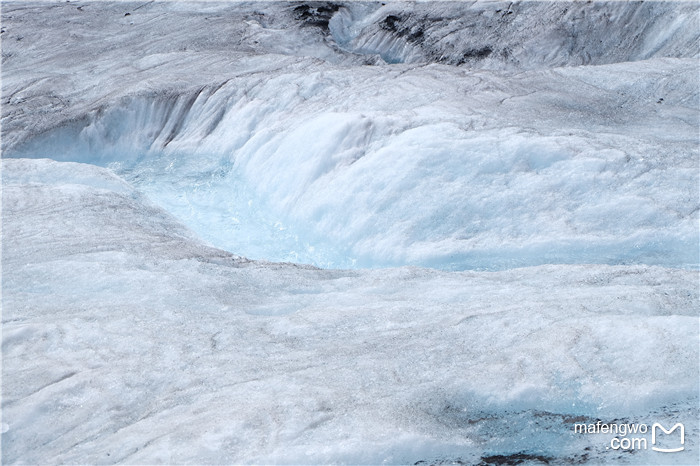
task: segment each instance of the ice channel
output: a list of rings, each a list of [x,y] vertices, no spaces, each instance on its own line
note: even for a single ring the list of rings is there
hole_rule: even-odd
[[[418,5],[368,3],[289,5],[258,4],[230,12],[220,5],[193,17],[171,13],[164,21],[210,21],[219,8],[236,17],[221,23],[222,36],[187,39],[175,36],[151,43],[128,67],[112,71],[114,88],[94,88],[88,68],[68,80],[47,63],[47,78],[11,92],[10,103],[47,94],[56,101],[53,112],[24,126],[21,113],[8,118],[3,156],[85,162],[111,168],[214,246],[254,259],[312,264],[328,268],[378,267],[416,265],[448,270],[495,270],[544,264],[640,264],[698,268],[697,142],[697,16],[688,4],[599,3],[592,6],[529,2],[513,7],[486,3]],[[107,22],[104,26],[117,45],[127,40],[120,25]],[[96,63],[107,68],[121,61],[102,51]],[[290,30],[286,43],[279,35]],[[203,48],[194,54],[187,47]]]

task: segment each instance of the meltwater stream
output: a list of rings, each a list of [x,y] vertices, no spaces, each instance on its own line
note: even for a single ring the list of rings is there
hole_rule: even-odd
[[[324,268],[353,268],[356,264],[348,252],[318,237],[312,227],[302,228],[284,215],[274,210],[265,199],[261,197],[243,181],[242,176],[232,163],[223,158],[219,167],[211,171],[199,172],[194,175],[180,177],[177,170],[182,170],[187,153],[175,159],[161,154],[131,165],[120,162],[108,163],[108,167],[190,228],[203,240],[217,247],[243,256],[250,259],[315,265]]]
[[[286,74],[277,80],[238,79],[224,85],[175,94],[129,98],[26,141],[8,155],[91,163],[112,169],[212,245],[252,259],[310,264],[324,268],[369,268],[412,265],[449,270],[496,270],[543,264],[644,264],[696,268],[696,193],[695,149],[690,125],[675,121],[671,139],[662,125],[653,130],[636,128],[636,120],[621,120],[615,125],[606,125],[615,115],[617,89],[602,90],[601,108],[589,109],[587,90],[568,93],[569,107],[548,104],[579,74],[576,69],[553,76],[537,99],[516,94],[533,85],[538,73],[510,79],[511,97],[499,88],[499,74],[485,75],[469,89],[471,105],[463,106],[456,100],[468,78],[448,66],[429,69],[401,65],[400,76],[387,85],[382,72],[369,68],[349,76],[342,70]],[[662,91],[669,106],[683,96],[672,79]],[[422,96],[414,88],[433,86],[436,79],[448,83],[440,93]],[[588,72],[589,81],[620,72],[619,67]],[[645,110],[649,96],[643,96],[628,104]],[[567,118],[565,128],[550,127],[552,121]],[[517,100],[516,108],[493,102]],[[571,106],[584,117],[571,118]],[[343,94],[349,87],[355,91],[349,98]],[[664,70],[650,72],[650,81]],[[540,109],[546,118],[531,116]]]
[[[527,2],[514,6],[480,3],[470,6],[450,2],[428,6],[396,4],[258,4],[244,8],[212,7],[223,35],[188,41],[177,35],[150,43],[140,59],[123,68],[109,68],[122,59],[102,51],[98,63],[114,74],[119,91],[108,92],[86,79],[58,75],[12,92],[8,102],[42,105],[33,96],[45,85],[49,95],[62,94],[54,113],[25,123],[23,110],[2,121],[7,127],[3,156],[42,158],[89,163],[111,168],[211,244],[248,258],[311,264],[325,268],[367,268],[411,265],[450,270],[497,270],[544,264],[643,264],[697,269],[698,260],[697,19],[692,6],[617,2],[587,5]],[[173,11],[163,16],[163,31],[176,30],[182,21],[193,21],[197,32],[216,18],[208,13],[187,17]],[[122,14],[118,23],[99,16],[116,43],[127,47]]]
[[[30,138],[6,152],[6,156],[41,158],[89,163],[111,168],[214,246],[253,259],[310,264],[325,268],[369,268],[411,265],[450,270],[497,270],[545,264],[639,264],[697,268],[697,122],[689,109],[688,87],[697,79],[695,61],[656,61],[630,68],[626,64],[527,72],[516,75],[498,72],[469,73],[448,65],[336,68],[313,62],[305,69],[292,68],[263,80],[260,72],[245,74],[217,85],[124,97]],[[634,81],[617,80],[628,72]]]

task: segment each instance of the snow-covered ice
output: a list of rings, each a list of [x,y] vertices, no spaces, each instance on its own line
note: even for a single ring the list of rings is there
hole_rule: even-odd
[[[693,464],[698,460],[699,160],[699,8],[692,2],[199,3],[187,2],[4,2],[2,8],[2,182],[3,462],[28,464],[279,463],[465,464],[566,463]],[[684,452],[665,454],[646,449],[610,450],[610,436],[574,433],[574,423],[685,424]]]

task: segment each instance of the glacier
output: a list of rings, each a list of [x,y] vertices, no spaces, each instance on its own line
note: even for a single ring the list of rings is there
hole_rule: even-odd
[[[351,463],[356,464],[513,464],[524,463],[693,464],[698,460],[700,172],[700,10],[694,2],[82,2],[16,1],[2,4],[2,459],[9,464]],[[610,436],[574,433],[573,424],[599,422],[685,426],[684,451],[668,455],[647,449],[610,449]]]

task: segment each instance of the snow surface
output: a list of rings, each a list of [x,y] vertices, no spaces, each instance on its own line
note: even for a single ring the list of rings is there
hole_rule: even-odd
[[[465,463],[696,463],[698,458],[699,159],[699,72],[700,18],[697,4],[686,2],[570,2],[380,3],[4,2],[2,6],[2,150],[3,463],[82,463]],[[607,436],[573,434],[574,422],[685,423],[685,452],[609,451]]]

